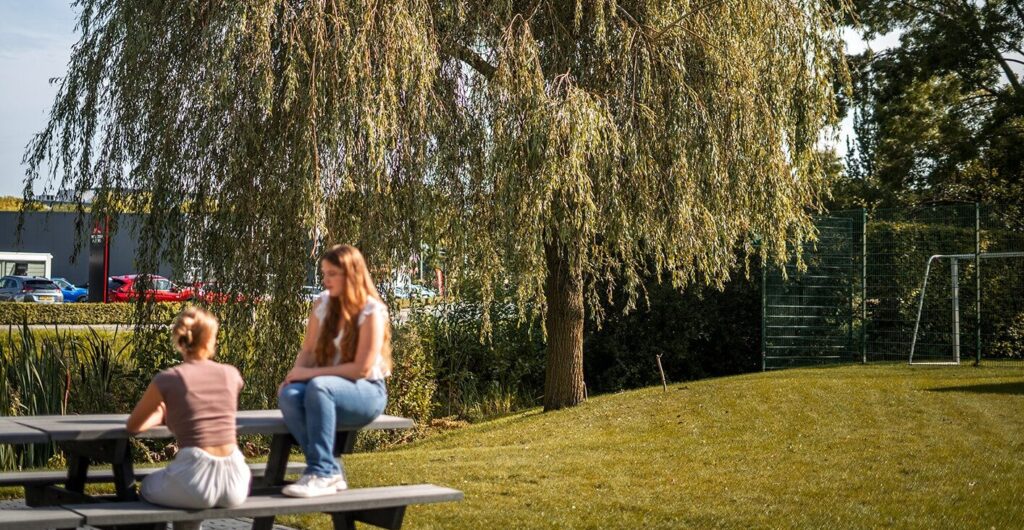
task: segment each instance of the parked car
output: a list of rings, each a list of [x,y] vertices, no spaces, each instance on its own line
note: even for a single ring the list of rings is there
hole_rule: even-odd
[[[307,285],[302,287],[302,291],[301,291],[303,300],[310,302],[312,302],[322,293],[324,289],[320,287],[316,286],[311,286]]]
[[[208,303],[225,303],[229,301],[229,294],[225,292],[215,281],[197,282],[192,283],[193,292],[195,298],[200,299]],[[249,296],[239,293],[234,296],[235,302],[244,302],[249,300]],[[259,302],[263,300],[261,297],[256,297],[255,301]]]
[[[420,285],[412,284],[409,286],[409,290],[412,297],[421,298],[433,298],[438,296],[437,292],[430,288]]]
[[[139,294],[136,286],[136,282],[144,282],[144,292],[146,297],[157,302],[184,302],[194,298],[194,291],[190,288],[177,286],[167,279],[161,276],[155,275],[138,274],[134,275],[113,276],[108,279],[108,302],[123,302],[136,300]]]
[[[420,285],[409,283],[411,284],[396,285],[394,289],[394,297],[401,299],[408,299],[413,298],[417,299],[432,298],[437,296],[437,293],[431,289]]]
[[[390,295],[397,299],[427,299],[437,297],[436,291],[427,287],[409,282],[407,283],[386,283],[381,283],[376,286],[379,293],[384,296]]]
[[[5,301],[42,303],[63,303],[63,294],[58,286],[50,280],[42,277],[26,276],[12,276],[0,277],[0,300]]]
[[[76,302],[83,302],[87,300],[88,296],[88,289],[76,286],[65,279],[65,278],[58,277],[56,278],[50,278],[52,282],[57,285],[62,292],[63,296],[63,300],[65,303]]]

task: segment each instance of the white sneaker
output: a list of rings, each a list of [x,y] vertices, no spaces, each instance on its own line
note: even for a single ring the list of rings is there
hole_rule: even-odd
[[[333,494],[339,491],[347,489],[347,484],[343,476],[339,474],[327,477],[305,474],[295,483],[287,486],[282,489],[282,493],[287,496],[308,498]]]

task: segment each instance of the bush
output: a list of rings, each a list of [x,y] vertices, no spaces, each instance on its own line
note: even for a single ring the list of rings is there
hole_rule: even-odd
[[[75,325],[130,324],[135,323],[136,305],[132,303],[106,303],[43,304],[8,302],[0,303],[0,325],[41,325],[52,324]],[[170,323],[183,304],[161,303],[155,304],[151,322]]]
[[[179,355],[172,351],[165,327],[139,334],[129,331],[117,333],[92,330],[36,330],[21,326],[9,328],[6,335],[0,335],[0,415],[76,414],[87,413],[128,413],[156,373],[177,361]],[[394,359],[393,375],[388,381],[389,401],[387,413],[413,418],[421,429],[408,433],[365,432],[359,446],[365,449],[389,445],[413,438],[431,423],[435,406],[433,401],[436,384],[431,352],[418,327],[406,325],[396,328],[393,339]],[[219,345],[218,360],[239,367],[247,383],[239,404],[241,409],[275,407],[278,378],[262,373],[268,364],[266,354],[256,350],[244,334],[226,335]],[[45,465],[54,453],[50,446],[0,447],[0,470]],[[138,440],[137,450],[154,462],[173,455],[165,450],[170,440]],[[249,452],[266,452],[266,438],[255,437],[245,445]]]
[[[722,291],[708,287],[692,286],[681,292],[652,280],[647,282],[649,307],[642,306],[629,314],[623,314],[619,305],[609,306],[601,329],[597,329],[591,321],[586,324],[584,343],[584,370],[585,378],[590,394],[661,384],[656,355],[662,354],[661,360],[668,382],[674,382],[757,370],[760,366],[760,288],[758,284],[740,277],[729,282]]]
[[[377,431],[363,432],[358,441],[358,449],[369,450],[412,440],[423,434],[433,418],[434,398],[436,383],[432,354],[424,345],[423,339],[418,326],[407,324],[396,327],[392,336],[393,356],[392,376],[387,380],[388,400],[385,414],[411,418],[416,422],[416,429],[409,431]]]
[[[426,423],[432,418],[434,394],[437,386],[432,353],[426,349],[419,329],[415,325],[398,326],[393,336],[393,374],[388,383],[389,401],[387,410],[388,414],[411,418],[419,423]]]
[[[726,284],[723,292],[713,288],[692,287],[683,293],[651,280],[647,285],[650,306],[622,315],[621,306],[608,305],[602,329],[597,329],[591,320],[586,323],[584,339],[584,376],[590,394],[661,384],[655,357],[660,353],[668,380],[677,381],[752,371],[760,368],[760,284],[740,277]],[[491,308],[492,333],[483,335],[483,308],[470,294],[460,302],[413,313],[406,327],[417,335],[427,364],[432,363],[436,376],[434,416],[476,421],[537,405],[544,391],[545,349],[541,321],[521,322],[511,308],[499,299]]]
[[[542,329],[538,321],[520,322],[506,304],[498,303],[491,307],[491,333],[484,335],[482,304],[466,301],[462,302],[435,307],[432,311],[414,314],[410,323],[416,327],[433,360],[437,378],[436,404],[438,414],[474,421],[535,405],[543,393],[545,355]]]

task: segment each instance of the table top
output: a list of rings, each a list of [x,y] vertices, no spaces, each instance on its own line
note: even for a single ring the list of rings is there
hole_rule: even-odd
[[[129,434],[124,427],[128,414],[88,414],[88,415],[0,417],[0,443],[11,444],[41,443],[65,441],[85,441],[127,438]],[[288,433],[279,409],[238,411],[236,423],[238,434],[281,434]],[[399,429],[410,428],[414,425],[411,419],[382,415],[361,429]],[[159,426],[134,436],[144,438],[168,438],[173,436],[166,426]],[[338,430],[357,430],[340,426]]]
[[[49,437],[45,432],[10,421],[8,417],[0,417],[0,443],[24,444],[31,443],[45,443],[49,442]]]

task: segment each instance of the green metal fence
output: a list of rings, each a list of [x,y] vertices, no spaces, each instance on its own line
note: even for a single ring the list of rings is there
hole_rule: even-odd
[[[784,267],[766,269],[763,319],[764,369],[770,369],[798,365],[818,364],[851,361],[855,350],[854,323],[857,272],[854,227],[851,219],[839,217],[825,217],[818,220],[818,242],[804,246],[802,252],[805,268],[798,268],[795,260]]]
[[[767,370],[810,364],[889,361],[952,364],[1001,363],[1024,367],[1024,228],[1017,215],[999,208],[968,204],[921,207],[914,209],[834,212],[817,220],[819,239],[802,248],[805,267],[798,268],[795,260],[784,267],[767,267],[763,273],[762,367]]]

